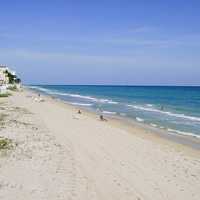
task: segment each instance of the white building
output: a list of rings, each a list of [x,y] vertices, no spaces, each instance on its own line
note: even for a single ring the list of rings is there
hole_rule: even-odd
[[[0,86],[9,84],[9,79],[6,73],[4,72],[9,71],[9,68],[8,67],[4,65],[0,65]]]
[[[21,86],[20,83],[16,84],[17,83],[11,84],[9,82],[9,80],[8,73],[14,76],[16,76],[16,73],[8,68],[9,67],[5,65],[1,65],[0,63],[0,93],[5,93],[7,92],[7,88],[10,87],[14,86],[14,84],[17,88]],[[16,79],[18,78],[16,77],[15,77]]]

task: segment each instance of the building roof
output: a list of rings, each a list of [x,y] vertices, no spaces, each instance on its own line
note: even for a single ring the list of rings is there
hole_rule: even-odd
[[[0,68],[7,68],[8,66],[1,64],[0,63]]]

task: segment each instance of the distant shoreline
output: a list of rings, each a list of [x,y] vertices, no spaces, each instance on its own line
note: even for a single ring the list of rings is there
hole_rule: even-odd
[[[122,86],[127,87],[200,87],[200,85],[129,85],[123,84],[119,85],[115,84],[116,85],[108,84],[26,84],[23,86],[36,86],[40,85],[41,86],[106,86],[104,87],[108,86],[109,88],[109,86],[116,87],[114,86],[119,87],[121,86],[124,87]]]
[[[151,134],[173,142],[190,147],[197,150],[200,150],[200,140],[199,138],[195,136],[185,135],[178,134],[170,132],[166,129],[161,129],[158,127],[153,127],[148,124],[143,123],[139,123],[139,122],[132,118],[125,117],[113,115],[104,114],[107,119],[112,123],[115,125],[119,125],[124,128],[129,130],[130,132],[135,126],[137,127],[145,130],[149,135],[149,133]],[[64,100],[49,94],[42,93],[42,95],[46,96],[48,98],[52,98],[53,96],[53,100],[56,100],[74,109],[78,110],[82,110],[87,113],[93,117],[98,117],[99,113],[95,110],[84,107],[80,107],[76,105],[73,105]],[[25,86],[25,89],[32,92],[36,94],[40,93],[38,92]]]

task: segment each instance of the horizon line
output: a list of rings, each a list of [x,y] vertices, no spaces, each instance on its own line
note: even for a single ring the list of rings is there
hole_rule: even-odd
[[[200,87],[200,85],[136,85],[126,84],[128,85],[124,84],[23,84],[26,86],[39,86],[37,85],[44,86],[110,86],[114,87],[117,86],[115,87],[119,86],[134,87]]]

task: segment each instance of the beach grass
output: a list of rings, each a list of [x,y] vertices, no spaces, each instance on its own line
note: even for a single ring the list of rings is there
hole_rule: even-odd
[[[2,113],[0,115],[0,122],[4,121],[5,117],[7,117],[9,115]]]
[[[0,115],[0,128],[4,128],[3,127],[5,124],[5,119],[8,115],[3,113],[1,114]]]
[[[10,139],[6,138],[0,138],[0,151],[3,150],[7,150],[11,148],[12,146],[12,141]]]
[[[16,85],[8,87],[9,90],[14,91],[18,91],[17,86]]]
[[[10,93],[2,93],[4,94],[0,94],[0,98],[3,97],[1,98],[8,97],[12,94]]]

